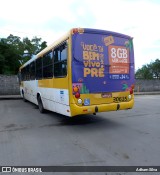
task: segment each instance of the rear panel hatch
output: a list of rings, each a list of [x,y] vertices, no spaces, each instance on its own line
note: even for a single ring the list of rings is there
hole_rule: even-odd
[[[110,93],[126,91],[134,84],[134,56],[132,38],[128,36],[114,32],[97,30],[88,29],[84,29],[84,33],[78,34],[80,33],[73,34],[72,39],[72,82],[73,88],[78,86],[78,91],[82,94],[100,94],[105,97],[110,97]],[[73,90],[73,94],[77,93]]]

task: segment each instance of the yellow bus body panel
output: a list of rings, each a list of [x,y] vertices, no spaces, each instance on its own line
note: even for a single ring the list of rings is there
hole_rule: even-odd
[[[91,114],[96,113],[95,110],[96,107],[98,109],[98,113],[101,112],[115,111],[120,110],[125,110],[133,108],[134,104],[134,95],[132,95],[132,99],[131,100],[127,102],[123,102],[115,103],[116,102],[105,104],[101,104],[86,106],[79,106],[76,104],[70,104],[71,108],[71,114],[72,116],[87,114]]]
[[[68,77],[63,77],[65,78],[60,78],[46,79],[38,80],[38,87],[51,88],[64,89],[68,89]]]

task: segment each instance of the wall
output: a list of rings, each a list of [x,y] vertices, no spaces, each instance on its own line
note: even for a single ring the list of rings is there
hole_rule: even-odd
[[[8,76],[6,75],[1,75],[0,73],[0,95],[16,95],[20,94],[19,89],[19,83],[17,81],[17,75]]]
[[[156,91],[160,91],[160,80],[136,80],[135,87],[135,92],[149,92]]]
[[[6,75],[0,75],[0,95],[16,95],[20,94],[19,89],[19,84],[17,80],[17,75],[8,76]],[[135,87],[135,92],[147,92],[156,91],[160,91],[160,80],[136,80]]]

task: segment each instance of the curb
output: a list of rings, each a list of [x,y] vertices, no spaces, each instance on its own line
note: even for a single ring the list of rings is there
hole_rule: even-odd
[[[16,100],[21,99],[23,98],[19,95],[0,95],[0,100]]]
[[[160,95],[160,92],[158,91],[156,92],[134,92],[134,95]]]

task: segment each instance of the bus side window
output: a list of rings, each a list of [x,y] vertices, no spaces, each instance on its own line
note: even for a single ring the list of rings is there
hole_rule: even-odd
[[[30,80],[30,65],[27,65],[25,68],[25,80],[28,81]]]
[[[54,51],[54,77],[65,77],[67,74],[67,44],[66,42],[56,48]]]
[[[36,79],[42,79],[42,58],[38,58],[36,61]]]
[[[43,58],[43,78],[52,78],[53,76],[53,60],[52,51],[50,51],[50,52],[44,55]]]
[[[34,80],[35,78],[35,61],[33,61],[30,65],[30,80]]]

